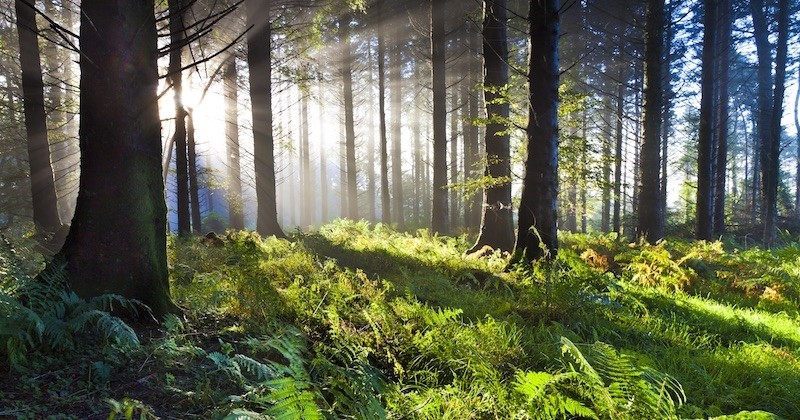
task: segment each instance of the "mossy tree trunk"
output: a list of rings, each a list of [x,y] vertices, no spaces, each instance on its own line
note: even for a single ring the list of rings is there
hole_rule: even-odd
[[[79,296],[90,297],[106,293],[114,293],[139,300],[148,305],[157,317],[175,309],[169,294],[166,248],[167,211],[164,196],[164,185],[161,172],[161,139],[157,94],[158,81],[156,24],[153,1],[85,0],[81,3],[80,59],[80,124],[79,137],[81,156],[80,186],[74,218],[66,241],[58,257],[66,261],[67,276],[73,289]]]

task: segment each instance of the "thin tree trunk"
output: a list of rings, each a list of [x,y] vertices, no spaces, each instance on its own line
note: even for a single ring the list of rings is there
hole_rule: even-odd
[[[613,159],[611,152],[611,147],[613,139],[612,133],[610,126],[613,116],[611,108],[611,97],[609,97],[606,106],[606,114],[604,119],[607,123],[609,127],[605,128],[604,132],[602,156],[602,191],[601,230],[604,233],[609,232],[611,219],[611,197],[612,193],[611,176],[611,163]]]
[[[170,42],[172,46],[169,57],[169,78],[172,84],[175,110],[175,130],[172,141],[176,152],[177,210],[178,232],[181,236],[189,235],[191,231],[191,220],[189,192],[189,182],[186,131],[186,121],[187,113],[182,101],[182,49],[181,45],[184,38],[184,25],[183,21],[184,5],[184,0],[168,0],[169,14]]]
[[[23,105],[27,141],[33,209],[33,220],[37,228],[46,233],[55,232],[61,225],[58,209],[58,200],[49,146],[44,99],[44,89],[40,59],[40,53],[34,9],[20,0],[16,0],[15,4],[20,50],[20,61],[22,72],[22,83]]]
[[[345,116],[345,141],[346,157],[347,207],[348,208],[347,217],[353,220],[358,220],[358,200],[357,177],[355,145],[355,133],[352,72],[352,53],[350,43],[350,15],[346,14],[340,21],[340,31],[342,54],[341,64],[342,64],[341,72],[343,79],[344,110]]]
[[[239,111],[238,104],[238,72],[236,64],[236,57],[232,54],[228,59],[223,76],[225,108],[225,124],[228,176],[228,192],[227,196],[230,226],[235,230],[244,230],[240,153],[238,115]]]
[[[186,125],[187,123],[187,147],[190,194],[192,218],[192,229],[195,234],[201,234],[202,225],[202,220],[199,199],[199,186],[197,166],[198,164],[195,141],[195,132],[192,112],[187,112]]]
[[[312,176],[310,157],[309,115],[308,108],[309,97],[308,86],[304,85],[300,92],[300,104],[301,134],[300,132],[301,144],[300,148],[301,154],[300,170],[301,180],[302,199],[301,206],[301,223],[302,227],[306,228],[312,224],[313,215]]]
[[[375,149],[375,116],[374,108],[375,108],[373,92],[374,81],[373,68],[374,70],[373,60],[374,62],[371,37],[368,41],[368,68],[367,72],[368,78],[367,82],[368,90],[368,115],[367,156],[367,218],[372,221],[376,220],[376,200],[377,194],[376,190],[375,167],[375,160],[376,156]]]
[[[391,223],[390,193],[389,188],[388,146],[387,141],[386,104],[386,80],[385,63],[386,59],[385,44],[385,28],[381,27],[378,33],[378,66],[379,88],[379,128],[380,132],[381,196],[381,219],[383,223]]]
[[[624,100],[625,86],[623,82],[624,73],[622,67],[620,67],[616,98],[615,128],[614,189],[613,222],[613,230],[619,234],[623,233],[621,222],[623,209],[621,205],[622,201],[623,187],[622,173],[623,165],[623,144],[624,138],[623,134],[624,104]]]
[[[796,131],[795,135],[796,147],[796,161],[795,180],[796,184],[795,195],[795,208],[796,216],[800,218],[800,86],[797,87],[794,105],[794,122]],[[798,66],[798,79],[800,82],[800,66]]]
[[[328,167],[326,155],[330,151],[326,150],[325,134],[324,130],[320,129],[319,138],[320,173],[320,224],[322,225],[328,221],[328,211],[329,207],[328,196],[328,186],[330,181],[328,171]],[[321,116],[324,112],[323,110],[324,98],[322,86],[322,81],[320,80],[318,84],[319,98],[319,112]],[[324,124],[320,124],[320,128],[324,126]]]
[[[392,140],[392,177],[393,217],[399,228],[402,228],[404,224],[404,202],[402,172],[402,150],[401,146],[402,140],[401,136],[402,116],[402,84],[403,82],[401,70],[402,64],[401,47],[402,46],[400,28],[395,28],[393,32],[396,39],[389,55],[390,60],[389,73],[389,78],[391,85],[391,96],[390,98],[392,110],[391,134]]]
[[[420,106],[416,103],[419,98],[413,102],[412,134],[414,145],[414,200],[412,200],[414,224],[419,225],[424,223],[421,217],[421,208],[424,204],[422,199],[425,189],[423,183],[424,164],[422,159],[423,147],[421,137],[421,129]],[[419,71],[420,67],[419,61],[415,61],[414,66],[414,78],[412,83],[422,84],[422,79]]]
[[[449,183],[451,186],[449,190],[450,196],[450,228],[454,233],[458,227],[458,193],[456,185],[458,184],[458,110],[458,91],[455,87],[451,89],[450,103],[451,107],[450,120],[449,177]]]
[[[277,210],[273,126],[272,95],[271,31],[270,12],[271,2],[259,0],[245,0],[248,26],[252,27],[247,34],[247,60],[250,73],[249,77],[253,127],[256,195],[258,208],[256,226],[259,233],[264,236],[286,237],[278,222]]]
[[[518,235],[515,247],[516,258],[524,258],[529,261],[543,257],[555,258],[558,246],[557,231],[558,163],[558,98],[559,76],[558,55],[559,21],[559,2],[555,0],[531,0],[528,19],[530,37],[529,41],[528,92],[529,113],[526,131],[528,143],[519,215]]]
[[[465,139],[465,177],[476,178],[479,174],[478,166],[480,151],[480,132],[478,124],[474,121],[479,117],[480,107],[479,101],[480,95],[476,92],[469,92],[469,117],[468,140]],[[471,54],[469,68],[469,75],[470,85],[476,85],[481,79],[483,70],[481,64],[482,39],[480,31],[472,31],[469,38]],[[469,217],[466,221],[466,225],[472,229],[479,229],[482,215],[483,192],[481,191],[472,196],[467,203],[469,210]]]
[[[449,234],[448,207],[448,193],[446,189],[447,177],[446,97],[445,58],[446,51],[445,24],[445,0],[431,0],[431,35],[433,111],[433,192],[431,213],[431,227],[434,233],[443,234]]]

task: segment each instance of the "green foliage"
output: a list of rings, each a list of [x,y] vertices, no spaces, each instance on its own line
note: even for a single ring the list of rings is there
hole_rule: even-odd
[[[110,314],[116,307],[134,313],[147,309],[136,300],[129,300],[121,296],[109,294],[98,296],[86,301],[69,290],[64,272],[64,263],[55,261],[35,279],[20,269],[22,264],[8,242],[3,240],[0,256],[6,268],[0,275],[0,340],[2,344],[2,354],[14,369],[24,369],[30,350],[43,346],[46,351],[71,352],[88,344],[93,336],[121,348],[138,348],[139,340],[133,329],[117,317]]]

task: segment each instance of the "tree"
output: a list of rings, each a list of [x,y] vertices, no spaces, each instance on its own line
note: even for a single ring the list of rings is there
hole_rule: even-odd
[[[225,106],[225,124],[227,159],[228,175],[228,193],[227,197],[231,229],[239,230],[244,229],[240,156],[238,113],[238,72],[236,64],[236,56],[232,53],[226,64],[223,75]]]
[[[168,69],[169,79],[172,85],[175,110],[175,130],[172,141],[176,151],[177,211],[178,234],[184,236],[189,234],[191,230],[189,191],[189,164],[187,154],[187,137],[186,124],[187,112],[182,99],[182,56],[184,37],[184,25],[183,21],[184,5],[183,0],[169,0],[168,4],[169,16],[170,44],[169,65]]]
[[[381,25],[378,31],[377,39],[378,83],[379,118],[380,150],[380,167],[381,179],[380,183],[381,197],[381,221],[384,223],[391,223],[391,218],[389,183],[388,150],[387,137],[386,108],[386,79],[385,64],[386,58],[385,35],[385,25]],[[379,5],[379,14],[383,14],[383,1]]]
[[[249,30],[247,34],[247,59],[250,75],[250,92],[253,126],[256,192],[258,209],[257,214],[257,230],[261,235],[268,236],[273,235],[279,238],[286,237],[278,222],[277,213],[273,126],[272,97],[271,29],[270,14],[270,1],[246,0],[247,19]]]
[[[559,0],[530,0],[528,20],[529,27],[528,84],[528,121],[526,129],[527,153],[518,221],[518,230],[515,248],[515,258],[530,261],[544,257],[555,258],[558,246],[557,237],[558,158],[558,103],[559,71],[558,62]]]
[[[660,138],[663,97],[662,71],[664,27],[664,0],[649,0],[647,4],[646,19],[645,49],[644,96],[643,115],[644,123],[639,165],[640,181],[638,209],[638,229],[637,236],[645,238],[652,243],[664,237],[664,218],[663,209],[660,203],[661,198],[660,167]]]
[[[347,196],[342,195],[342,200],[347,200],[347,217],[353,220],[358,220],[358,197],[356,163],[355,140],[354,105],[353,100],[352,55],[350,41],[350,13],[344,15],[340,21],[340,40],[342,56],[341,61],[341,75],[343,79],[343,83],[345,138],[345,150],[346,172]]]
[[[714,113],[716,102],[714,77],[716,76],[715,72],[716,48],[718,44],[715,39],[717,33],[716,24],[716,10],[715,1],[704,0],[704,30],[702,60],[701,95],[700,124],[699,129],[698,152],[696,221],[696,237],[700,240],[711,240],[713,235],[713,185],[714,161],[713,157],[714,137]]]
[[[434,233],[447,234],[449,230],[448,215],[448,193],[446,189],[447,179],[447,162],[446,111],[445,44],[445,0],[430,0],[431,8],[431,43],[433,111],[433,193],[431,215],[431,227]]]
[[[715,121],[715,148],[716,160],[714,164],[714,222],[713,231],[715,236],[719,236],[725,233],[725,216],[726,186],[728,155],[729,90],[729,79],[732,15],[731,0],[722,0],[715,3],[718,9],[717,16],[719,24],[715,25],[718,32],[716,36],[717,45],[716,50],[718,57],[716,61],[716,77],[717,87],[716,99],[717,103]]]
[[[87,298],[106,293],[113,293],[139,300],[150,307],[154,315],[160,316],[175,309],[170,299],[167,267],[166,242],[167,214],[161,170],[161,146],[157,91],[158,86],[156,21],[153,1],[99,0],[84,0],[81,4],[80,51],[80,139],[81,163],[80,186],[74,218],[65,243],[54,261],[66,261],[66,273],[72,288],[78,295]]]
[[[34,10],[31,5],[22,0],[15,0],[15,10],[17,18],[17,28],[19,37],[20,61],[22,72],[22,87],[24,112],[33,206],[33,219],[36,227],[48,233],[55,232],[61,225],[58,209],[58,201],[47,130],[44,97],[44,88],[40,58],[40,50],[37,38],[37,29]]]
[[[486,128],[485,141],[486,148],[485,157],[487,163],[484,174],[489,184],[484,191],[483,211],[478,238],[470,253],[486,245],[505,251],[511,251],[514,245],[514,240],[511,197],[510,135],[508,130],[509,112],[509,101],[503,94],[509,79],[507,28],[507,2],[503,0],[486,0],[484,10],[483,34],[484,44],[484,93],[487,110],[488,123]]]

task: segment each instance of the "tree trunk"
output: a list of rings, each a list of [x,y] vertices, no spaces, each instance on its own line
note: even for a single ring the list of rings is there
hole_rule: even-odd
[[[229,220],[232,230],[244,230],[240,152],[238,115],[239,111],[238,104],[238,72],[236,64],[236,57],[232,54],[229,58],[225,68],[223,79],[224,87],[225,113],[225,126],[228,175],[228,192],[227,197],[229,213]]]
[[[446,50],[445,25],[445,0],[431,0],[431,35],[433,110],[433,192],[431,214],[431,228],[434,233],[443,234],[449,234],[448,207],[448,193],[446,189],[447,175],[446,96],[445,59]]]
[[[325,134],[324,130],[320,129],[319,147],[320,163],[320,224],[322,225],[328,221],[328,212],[329,208],[328,195],[328,186],[330,182],[328,171],[328,165],[326,155],[330,151],[326,149]],[[322,83],[321,79],[318,85],[320,106],[319,111],[321,116],[323,112],[324,97],[322,87]],[[320,128],[325,125],[320,124]]]
[[[247,32],[247,60],[250,73],[250,93],[252,108],[252,122],[253,126],[255,181],[258,210],[257,215],[257,231],[264,236],[286,237],[278,222],[277,213],[272,101],[271,24],[269,18],[271,1],[245,0],[248,26],[253,28]]]
[[[308,104],[309,98],[308,86],[305,83],[300,90],[300,140],[301,138],[300,153],[301,158],[300,163],[301,189],[302,193],[300,225],[305,228],[312,224],[313,214],[313,204],[311,174],[310,149]]]
[[[716,51],[718,55],[716,69],[717,94],[715,148],[716,156],[714,181],[714,225],[713,230],[714,236],[718,237],[725,233],[725,214],[728,142],[729,102],[729,76],[731,39],[732,13],[730,0],[721,0],[715,3],[718,10],[717,17],[719,24],[715,25],[718,31],[716,40],[717,44]]]
[[[667,6],[666,29],[664,44],[664,61],[662,65],[663,74],[662,78],[663,86],[662,126],[661,129],[661,182],[660,187],[661,191],[660,201],[661,213],[666,221],[668,213],[667,205],[668,193],[669,140],[671,135],[671,126],[672,106],[674,98],[674,94],[672,84],[672,66],[673,62],[672,45],[674,41],[675,25],[673,22],[673,11],[675,6],[672,2]]]
[[[189,179],[189,188],[191,205],[192,231],[196,234],[201,234],[202,226],[202,219],[199,200],[198,161],[196,152],[195,135],[193,116],[190,110],[186,114],[187,142],[188,171]]]
[[[717,41],[716,40],[716,8],[714,0],[704,0],[704,27],[702,61],[701,92],[701,100],[698,147],[697,190],[696,215],[696,239],[701,240],[711,240],[713,236],[713,182],[714,166],[714,112],[716,108],[715,93],[715,66]]]
[[[800,86],[796,89],[796,93],[794,105],[794,122],[796,131],[795,135],[796,149],[796,159],[795,180],[796,184],[795,197],[795,209],[796,217],[800,217]],[[798,80],[800,80],[800,66],[798,66]]]
[[[615,119],[616,125],[615,129],[614,188],[613,223],[613,231],[621,235],[622,231],[621,221],[623,209],[621,205],[622,201],[623,186],[622,173],[624,132],[623,131],[625,85],[623,82],[624,72],[621,66],[620,68],[617,87],[616,102],[616,110]]]
[[[390,60],[389,75],[391,96],[390,98],[392,110],[391,132],[392,142],[392,163],[391,167],[392,175],[392,189],[393,207],[392,211],[393,219],[401,229],[404,224],[404,205],[402,171],[401,139],[402,111],[402,84],[403,82],[401,70],[402,65],[400,28],[395,28],[393,32],[396,39],[389,55]]]
[[[187,114],[182,101],[182,45],[184,38],[184,29],[183,16],[185,4],[183,0],[168,0],[169,16],[170,42],[169,66],[168,70],[169,80],[172,84],[175,112],[175,130],[172,141],[176,153],[177,211],[178,233],[182,236],[189,235],[191,230],[191,220],[189,192],[189,178],[188,169],[186,120]]]
[[[604,129],[604,134],[602,156],[603,161],[602,164],[602,193],[601,228],[601,232],[606,233],[610,231],[611,213],[611,197],[612,193],[611,174],[611,164],[613,160],[611,153],[611,147],[613,139],[610,127]],[[611,98],[610,96],[606,105],[606,115],[604,120],[607,121],[609,126],[613,118]]]
[[[368,68],[367,72],[368,78],[367,82],[368,90],[368,116],[367,155],[367,220],[376,221],[376,197],[375,160],[376,156],[375,149],[375,115],[374,108],[375,108],[373,92],[374,80],[373,70],[374,70],[373,59],[374,61],[371,37],[368,41]]]
[[[350,43],[350,15],[346,14],[340,21],[340,38],[342,55],[341,64],[342,65],[341,72],[343,79],[343,87],[345,122],[346,175],[347,189],[347,217],[353,220],[358,220],[358,200],[357,177],[355,149],[355,134],[352,69],[352,55]]]
[[[662,71],[661,67],[663,55],[664,15],[664,0],[649,0],[647,10],[645,44],[645,80],[643,114],[644,124],[643,138],[641,146],[640,178],[641,186],[639,194],[638,213],[638,229],[637,236],[645,238],[652,243],[664,237],[664,219],[660,204],[661,195],[660,172],[660,139],[663,96],[661,79]]]
[[[763,195],[762,199],[763,235],[763,245],[768,249],[774,245],[777,227],[777,195],[780,178],[781,120],[782,120],[788,45],[790,5],[788,0],[779,0],[777,10],[778,33],[775,63],[775,79],[772,105],[770,115],[768,136],[762,150],[763,163],[762,168]]]
[[[472,178],[479,176],[478,165],[480,150],[480,132],[478,124],[474,122],[478,117],[480,112],[479,95],[477,92],[469,92],[469,116],[468,139],[465,139],[465,176]],[[480,55],[482,46],[482,40],[481,33],[477,31],[472,31],[469,38],[471,55],[469,69],[469,74],[470,86],[477,84],[481,78],[483,72]],[[467,205],[469,209],[469,216],[466,221],[466,225],[472,229],[479,229],[482,216],[482,204],[484,200],[482,191],[475,194],[468,200]]]
[[[167,267],[166,244],[167,213],[161,169],[161,152],[160,122],[157,101],[158,76],[157,63],[157,35],[153,1],[83,0],[81,5],[80,48],[80,135],[81,165],[80,186],[75,214],[66,242],[56,260],[63,258],[72,289],[80,296],[87,298],[106,293],[113,293],[141,301],[149,307],[157,318],[176,309],[170,299]]]
[[[499,89],[507,85],[509,81],[507,23],[507,0],[486,0],[484,9],[483,36],[484,41],[483,50],[485,71],[484,75],[484,91],[488,121],[485,138],[487,166],[483,175],[499,182],[493,182],[484,191],[483,213],[478,238],[475,244],[469,252],[473,252],[487,245],[503,251],[511,251],[514,245],[513,219],[512,215],[511,186],[510,136],[508,130],[510,107],[507,101],[496,101],[500,96]]]
[[[529,262],[543,257],[555,258],[558,246],[557,231],[558,161],[558,96],[559,78],[558,55],[559,21],[559,2],[555,0],[529,0],[529,56],[528,93],[529,113],[526,131],[528,144],[519,215],[518,235],[515,247],[516,258],[524,258]]]
[[[381,219],[383,223],[391,223],[390,193],[389,188],[388,146],[387,141],[386,104],[386,77],[385,64],[386,60],[385,43],[385,27],[381,27],[378,33],[378,57],[379,97],[379,124],[380,136],[381,194]]]
[[[58,201],[47,131],[41,63],[34,9],[20,0],[16,0],[15,5],[20,51],[20,61],[22,72],[22,91],[31,185],[33,212],[33,220],[37,228],[46,233],[55,232],[61,225],[58,209]]]
[[[416,103],[418,99],[413,102],[412,134],[414,145],[414,172],[414,200],[412,200],[414,224],[419,226],[423,223],[421,215],[421,208],[425,200],[421,199],[424,195],[425,188],[423,184],[424,163],[422,158],[423,150],[423,145],[421,137],[421,129],[420,106]],[[420,65],[419,61],[414,61],[414,78],[411,82],[421,86],[423,81],[420,74]]]
[[[450,116],[449,172],[449,184],[452,186],[449,188],[450,214],[449,218],[451,231],[455,232],[458,227],[458,193],[456,185],[458,184],[458,127],[458,89],[454,88],[457,83],[453,82],[453,88],[451,89],[450,102],[451,107]]]

